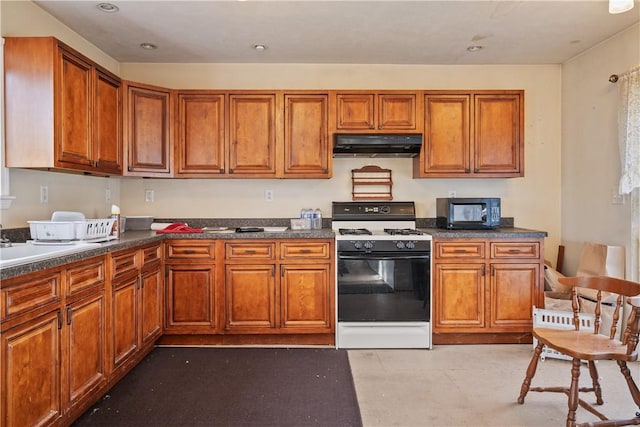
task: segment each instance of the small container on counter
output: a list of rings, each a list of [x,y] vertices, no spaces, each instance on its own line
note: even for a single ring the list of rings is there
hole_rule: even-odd
[[[322,213],[320,209],[316,208],[313,214],[313,229],[322,229]]]
[[[122,226],[121,221],[120,208],[116,205],[112,205],[111,212],[111,218],[115,219],[115,220],[112,227],[111,235],[115,237],[116,239],[120,239],[121,235]]]

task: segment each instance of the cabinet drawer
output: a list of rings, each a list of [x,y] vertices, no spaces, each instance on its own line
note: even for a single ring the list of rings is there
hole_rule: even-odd
[[[455,259],[459,258],[470,259],[483,259],[485,256],[485,246],[484,242],[436,242],[435,247],[435,257],[442,259]]]
[[[227,243],[225,246],[225,259],[253,259],[257,258],[268,259],[275,259],[275,242],[267,243],[260,243],[252,242],[250,243]]]
[[[154,261],[161,260],[162,258],[162,248],[160,244],[159,244],[143,248],[142,249],[142,265],[146,265]]]
[[[133,272],[137,272],[139,264],[139,250],[129,250],[131,251],[118,252],[111,255],[111,278],[118,278]]]
[[[0,303],[2,308],[1,317],[3,321],[5,318],[51,303],[59,302],[61,295],[61,273],[59,270],[40,275],[34,274],[20,277],[16,279],[10,279],[4,282],[1,292],[1,299]]]
[[[490,245],[491,258],[505,259],[506,258],[540,258],[540,244],[537,242],[491,242]]]
[[[65,270],[65,281],[66,285],[65,290],[65,295],[70,296],[82,291],[82,290],[96,286],[103,286],[105,282],[105,262],[103,257],[99,257],[99,258],[78,264]]]
[[[166,255],[165,259],[170,260],[210,260],[215,259],[215,241],[201,241],[185,240],[183,241],[170,241],[166,243]]]
[[[327,242],[312,242],[306,243],[302,242],[296,243],[290,243],[281,243],[280,248],[280,259],[303,259],[307,258],[322,259],[330,259],[330,244]]]

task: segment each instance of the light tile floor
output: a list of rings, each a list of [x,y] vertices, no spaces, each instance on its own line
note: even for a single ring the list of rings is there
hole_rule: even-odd
[[[566,395],[559,393],[543,393],[529,392],[523,405],[516,404],[522,381],[533,350],[530,345],[456,345],[436,346],[431,350],[348,350],[364,427],[471,426],[565,426],[567,406]],[[600,361],[598,365],[605,404],[596,408],[609,417],[631,417],[637,410],[616,362]],[[538,364],[538,370],[532,385],[568,385],[570,380],[570,361],[547,358]],[[596,417],[579,407],[577,415],[578,422],[595,421]],[[629,366],[636,381],[640,387],[640,363],[633,363]],[[586,364],[581,373],[581,384],[591,385]],[[585,395],[587,402],[594,403],[593,394]]]

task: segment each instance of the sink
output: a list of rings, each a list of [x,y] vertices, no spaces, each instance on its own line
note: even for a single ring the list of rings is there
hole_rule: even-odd
[[[93,248],[100,247],[100,243],[84,243],[58,244],[46,244],[42,245],[29,243],[14,243],[9,247],[0,247],[0,268],[18,265],[53,258],[58,256],[71,254],[84,251]]]

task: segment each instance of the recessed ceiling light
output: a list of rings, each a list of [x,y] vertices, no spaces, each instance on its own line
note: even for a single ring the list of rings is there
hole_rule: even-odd
[[[262,44],[257,44],[252,46],[254,50],[261,52],[266,50],[267,48],[267,46]]]
[[[140,44],[140,47],[147,50],[154,50],[158,48],[158,46],[152,43],[146,43],[146,42]]]
[[[483,46],[477,45],[471,45],[473,46],[468,46],[467,49],[470,52],[477,52],[483,49]]]
[[[111,3],[99,3],[97,6],[98,9],[104,12],[111,13],[116,12],[120,9],[115,5]]]

